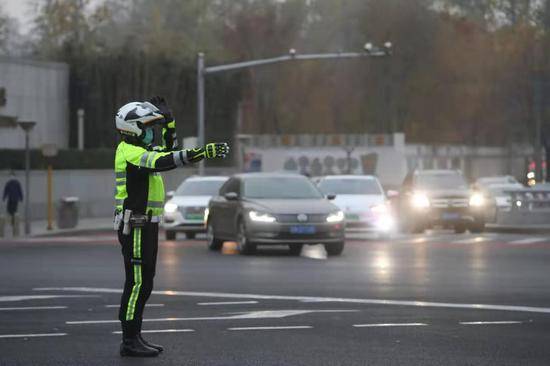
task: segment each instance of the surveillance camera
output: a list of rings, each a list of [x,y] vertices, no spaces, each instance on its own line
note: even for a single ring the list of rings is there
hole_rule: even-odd
[[[289,54],[292,56],[295,56],[296,54],[296,49],[292,48],[289,50]]]
[[[364,50],[368,52],[372,51],[373,47],[372,43],[368,42],[370,43],[366,43],[364,46]]]

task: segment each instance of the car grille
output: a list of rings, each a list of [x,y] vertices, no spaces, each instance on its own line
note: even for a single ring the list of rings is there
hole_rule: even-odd
[[[186,206],[182,207],[179,207],[179,210],[181,214],[185,217],[187,215],[202,215],[204,216],[205,207],[192,206],[184,207]]]
[[[275,215],[278,223],[322,223],[326,222],[326,219],[327,215],[325,214],[304,214],[307,216],[307,220],[303,221],[298,220],[298,216],[302,214],[277,214],[279,215]]]
[[[430,200],[431,206],[435,208],[459,208],[468,207],[469,203],[467,198],[436,198]]]

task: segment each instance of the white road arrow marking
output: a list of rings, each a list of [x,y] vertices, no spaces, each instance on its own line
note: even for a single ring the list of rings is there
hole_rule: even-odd
[[[225,316],[203,317],[192,317],[180,318],[176,317],[143,319],[144,322],[159,322],[182,321],[198,321],[221,320],[261,319],[282,318],[311,313],[342,312],[357,312],[357,310],[268,310],[264,311],[255,311],[240,313],[233,315]],[[66,324],[71,325],[94,324],[101,324],[118,323],[120,320],[86,320],[82,321],[67,321]]]
[[[355,298],[314,297],[308,296],[291,296],[271,295],[249,294],[180,291],[153,291],[152,293],[156,295],[203,297],[243,299],[266,300],[306,301],[327,302],[356,304],[385,305],[420,307],[485,310],[491,310],[520,312],[541,313],[550,314],[550,308],[527,306],[505,305],[481,304],[454,303],[434,302],[410,300],[361,299]],[[73,287],[62,287],[60,288],[35,288],[36,291],[68,291],[98,293],[122,293],[121,289],[105,288]]]

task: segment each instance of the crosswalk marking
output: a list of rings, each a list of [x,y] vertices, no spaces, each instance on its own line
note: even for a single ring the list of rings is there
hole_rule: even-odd
[[[46,333],[42,334],[6,334],[0,335],[0,338],[22,338],[41,337],[45,337],[64,336],[68,334],[66,333]]]
[[[498,325],[517,324],[521,324],[524,322],[520,321],[475,321],[473,322],[459,322],[459,324],[464,325]]]
[[[67,306],[33,306],[31,307],[0,307],[0,311],[9,311],[28,310],[44,310],[63,309],[67,309]]]
[[[161,329],[157,330],[141,330],[141,333],[170,333],[189,332],[193,332],[196,330],[192,329]],[[114,331],[111,333],[116,334],[122,334],[122,331]]]
[[[508,244],[517,245],[531,244],[541,242],[547,242],[549,241],[548,238],[534,237],[536,238],[528,238],[517,240],[512,241],[508,242]]]
[[[258,327],[238,327],[228,328],[228,330],[235,331],[239,331],[258,330],[281,330],[302,329],[311,329],[314,327],[310,326],[262,326]]]
[[[481,243],[489,241],[493,241],[495,239],[494,237],[482,236],[476,236],[476,237],[464,239],[460,240],[452,241],[453,244],[474,244]]]
[[[373,323],[369,324],[355,324],[352,326],[358,328],[369,327],[399,327],[420,326],[426,326],[429,324],[423,323]]]

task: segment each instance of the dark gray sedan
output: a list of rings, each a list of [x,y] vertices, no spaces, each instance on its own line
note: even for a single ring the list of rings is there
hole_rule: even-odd
[[[299,254],[303,245],[323,243],[329,255],[340,255],[344,247],[344,213],[328,200],[335,196],[326,198],[308,178],[299,175],[267,173],[249,173],[232,176],[220,189],[219,194],[211,199],[207,214],[207,243],[210,250],[219,250],[224,241],[236,241],[240,252],[244,254],[254,253],[257,245],[288,245],[293,254]]]

